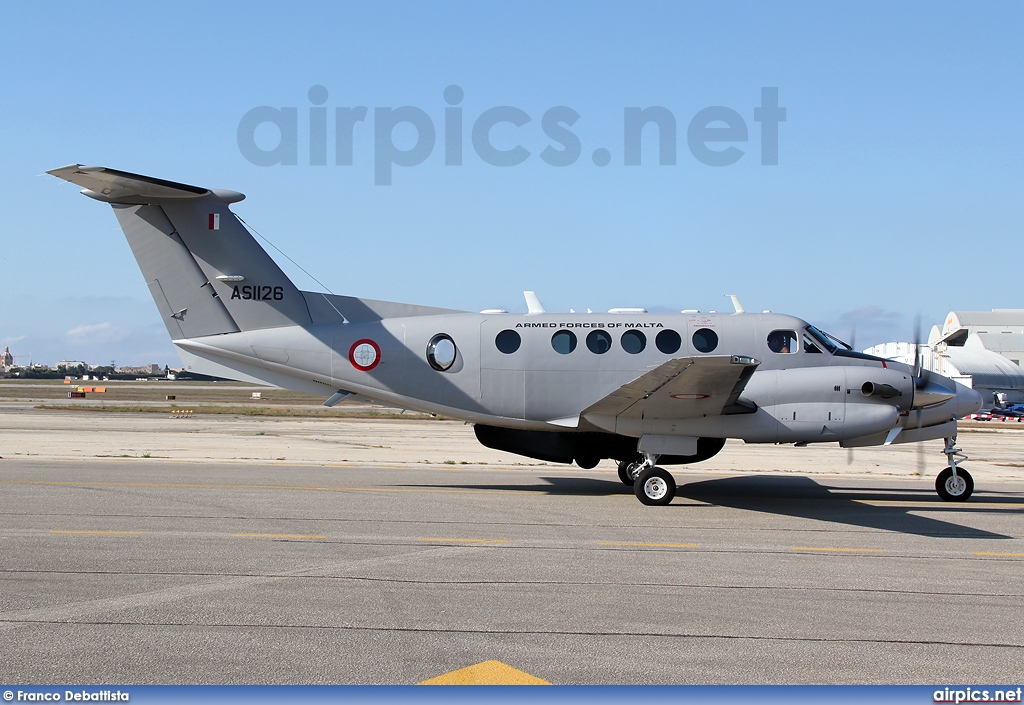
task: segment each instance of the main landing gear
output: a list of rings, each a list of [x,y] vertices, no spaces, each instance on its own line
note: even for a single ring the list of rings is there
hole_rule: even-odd
[[[618,463],[618,474],[621,481],[626,485],[632,487],[634,484],[640,472],[643,462],[642,460],[635,460],[633,461],[622,461]]]
[[[619,463],[619,476],[623,483],[633,487],[635,495],[643,504],[651,506],[668,505],[676,495],[676,484],[671,474],[662,468],[655,466],[659,456],[655,454],[645,453],[640,461],[623,461]]]
[[[968,457],[961,452],[960,448],[955,447],[956,437],[945,438],[945,446],[943,452],[947,457],[949,464],[947,468],[940,472],[936,479],[935,486],[937,494],[945,501],[966,501],[972,494],[974,487],[973,479],[966,469],[957,466],[958,460],[963,461]]]

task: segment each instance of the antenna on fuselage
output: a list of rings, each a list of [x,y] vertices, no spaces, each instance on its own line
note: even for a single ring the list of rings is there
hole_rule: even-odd
[[[739,300],[737,295],[725,295],[732,300],[731,301],[734,307],[734,312],[738,314],[744,313],[745,311],[742,305]]]
[[[542,314],[546,312],[538,297],[534,291],[524,291],[524,295],[528,309],[527,314]]]

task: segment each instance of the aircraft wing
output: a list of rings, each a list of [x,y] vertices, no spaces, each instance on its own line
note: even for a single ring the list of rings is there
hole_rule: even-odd
[[[746,356],[703,356],[690,358],[677,358],[663,364],[617,389],[582,412],[581,417],[602,428],[607,428],[619,418],[678,419],[755,411],[755,407],[739,402],[739,397],[760,361]]]

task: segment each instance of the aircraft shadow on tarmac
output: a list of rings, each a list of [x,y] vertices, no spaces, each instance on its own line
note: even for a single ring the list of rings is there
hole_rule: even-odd
[[[706,504],[764,513],[930,537],[984,539],[1008,539],[1013,537],[921,515],[925,513],[954,513],[967,517],[992,513],[1024,515],[1021,497],[1016,494],[991,496],[976,491],[974,503],[942,503],[930,488],[841,487],[824,485],[808,477],[741,476],[688,482],[680,481],[672,508],[689,510],[705,506],[680,503],[688,499]],[[458,485],[459,489],[481,489],[497,491],[535,492],[554,495],[601,496],[632,494],[631,490],[620,482],[580,477],[542,477],[544,484],[502,485]],[[660,511],[660,508],[641,508],[645,511]]]

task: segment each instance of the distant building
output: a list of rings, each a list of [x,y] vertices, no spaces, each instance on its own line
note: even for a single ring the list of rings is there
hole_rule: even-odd
[[[990,312],[949,312],[941,328],[933,325],[926,345],[921,345],[917,351],[913,342],[890,342],[868,348],[864,352],[914,365],[919,354],[924,368],[972,387],[982,395],[986,409],[993,406],[995,393],[1005,394],[1005,401],[1012,403],[1024,403],[1024,369],[1020,364],[1024,357],[1024,309],[997,309]]]
[[[5,348],[2,354],[0,354],[0,370],[6,372],[6,370],[14,365],[14,360],[13,355],[9,352],[9,347],[5,347]]]
[[[1019,367],[1024,357],[1024,309],[996,309],[990,312],[959,312],[953,311],[948,314],[941,329],[937,326],[933,326],[927,342],[932,346],[960,347],[989,350],[1001,355]]]
[[[938,346],[934,347],[922,344],[919,348],[922,367],[973,388],[982,395],[985,408],[991,408],[994,404],[994,394],[1001,393],[1006,395],[1004,401],[1011,403],[1024,403],[1024,370],[995,352],[979,348]],[[913,365],[916,359],[914,343],[900,342],[890,342],[869,348],[863,352]]]
[[[164,372],[162,367],[158,364],[154,364],[142,366],[122,366],[116,371],[120,374],[131,374],[149,376],[163,376]]]

